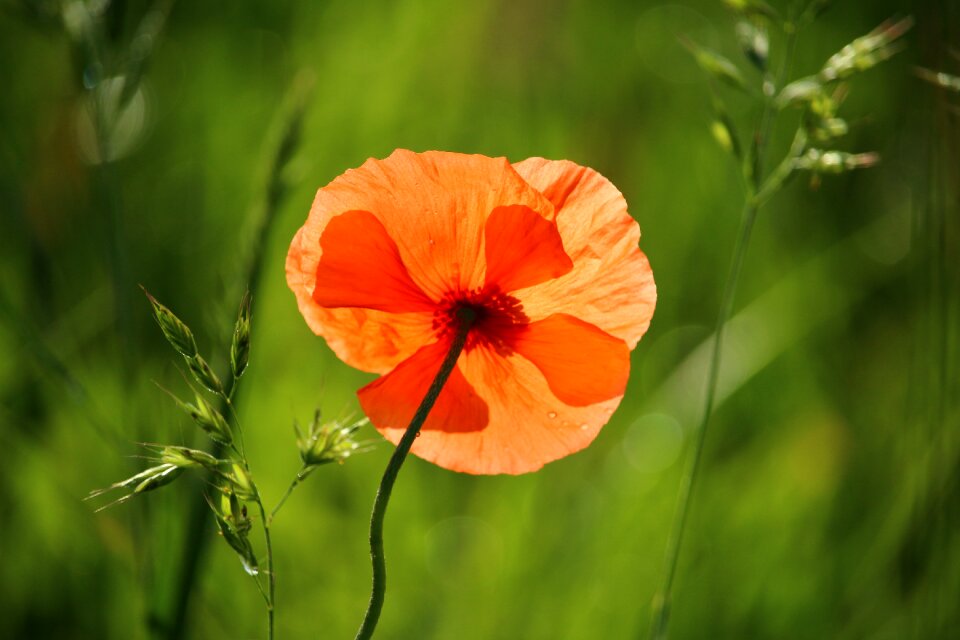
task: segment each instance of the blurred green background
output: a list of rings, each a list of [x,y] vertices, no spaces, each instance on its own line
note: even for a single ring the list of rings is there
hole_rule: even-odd
[[[354,391],[372,378],[341,364],[303,322],[282,276],[286,247],[306,216],[315,190],[345,170],[398,147],[570,159],[601,171],[623,191],[641,227],[660,293],[654,324],[633,355],[633,373],[623,405],[590,449],[522,477],[469,477],[410,458],[401,474],[386,525],[389,593],[378,637],[461,639],[644,638],[691,432],[701,411],[707,341],[716,315],[743,199],[737,166],[709,135],[713,112],[706,81],[676,38],[685,34],[741,63],[732,16],[718,1],[479,0],[475,2],[193,2],[6,0],[0,13],[0,638],[160,638],[168,636],[185,550],[197,552],[199,572],[188,599],[188,637],[263,638],[266,634],[261,598],[207,516],[200,545],[185,534],[202,484],[185,480],[98,514],[82,497],[144,467],[136,441],[205,443],[153,382],[182,394],[187,388],[136,284],[141,283],[191,325],[211,362],[221,367],[260,219],[269,218],[255,296],[252,363],[237,398],[253,469],[268,503],[276,502],[299,465],[291,424],[307,422],[318,405],[331,417],[358,411]],[[797,178],[762,212],[749,253],[730,332],[721,390],[677,578],[672,628],[674,638],[955,638],[960,631],[960,292],[956,99],[915,77],[914,66],[960,72],[960,8],[947,1],[837,1],[799,37],[793,78],[816,72],[829,55],[891,16],[915,16],[902,54],[854,80],[842,113],[852,124],[843,149],[881,153],[876,169],[826,177],[818,190]],[[369,598],[368,512],[391,447],[367,426],[375,451],[318,471],[294,494],[273,527],[278,579],[278,638],[352,638]],[[744,135],[759,113],[754,102],[723,92]],[[105,112],[112,125],[109,162],[101,162],[95,123]],[[774,138],[771,159],[781,156],[797,122],[788,112]],[[93,94],[109,105],[125,90],[123,110],[90,109]],[[271,160],[285,137],[290,158],[274,173]],[[782,57],[782,38],[773,36],[771,58]],[[302,104],[302,127],[290,124]]]

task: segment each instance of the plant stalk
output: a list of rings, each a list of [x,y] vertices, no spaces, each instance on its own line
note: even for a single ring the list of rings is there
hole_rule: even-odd
[[[726,325],[732,314],[736,292],[757,215],[762,206],[782,185],[793,169],[793,162],[806,141],[802,133],[795,138],[787,157],[766,181],[763,174],[765,151],[775,123],[778,110],[771,95],[764,102],[756,133],[754,165],[746,175],[746,193],[741,215],[740,226],[729,273],[725,282],[714,334],[714,342],[708,372],[706,393],[702,416],[694,437],[693,452],[681,485],[677,507],[667,544],[663,585],[652,606],[649,640],[666,640],[671,611],[672,590],[694,490],[699,473],[707,430],[712,416],[721,366],[723,341]],[[792,21],[785,24],[786,37],[785,53],[776,75],[775,87],[781,86],[792,63],[796,45],[797,27]]]
[[[459,326],[450,349],[439,370],[389,461],[380,484],[372,511],[369,536],[373,574],[371,597],[364,618],[355,638],[359,640],[369,640],[373,636],[383,605],[386,589],[386,574],[383,535],[384,519],[394,483],[412,445],[450,375],[453,371],[465,344],[468,333],[475,320],[475,312],[465,307],[458,312]]]
[[[682,483],[675,517],[667,547],[665,576],[662,590],[655,601],[649,638],[653,640],[665,640],[670,616],[670,598],[689,512],[692,494],[699,472],[705,438],[713,408],[721,363],[723,339],[727,322],[731,315],[736,291],[746,252],[759,208],[751,197],[744,205],[739,233],[729,274],[725,282],[723,296],[714,334],[714,341],[708,374],[706,397],[702,419],[695,433],[692,457]]]
[[[273,520],[294,490],[300,483],[304,479],[301,475],[306,467],[304,467],[297,474],[271,512],[267,521],[268,523],[272,523]]]
[[[267,592],[268,630],[268,640],[274,640],[274,629],[275,599],[276,583],[273,562],[273,554],[270,531],[270,523],[258,491],[256,502],[260,512],[265,544],[267,559],[267,570],[268,588]]]

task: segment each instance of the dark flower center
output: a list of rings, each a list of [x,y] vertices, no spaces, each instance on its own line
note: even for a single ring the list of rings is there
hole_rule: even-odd
[[[512,351],[509,341],[509,329],[528,323],[528,317],[524,314],[520,301],[514,297],[502,292],[495,285],[468,291],[454,291],[445,295],[438,305],[433,318],[433,327],[442,338],[455,332],[460,322],[464,310],[469,310],[475,319],[468,335],[465,350],[470,350],[480,345],[490,346],[502,354]]]

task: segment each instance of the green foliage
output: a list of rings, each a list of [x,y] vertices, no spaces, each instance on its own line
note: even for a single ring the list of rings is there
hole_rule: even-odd
[[[676,41],[682,35],[728,58],[762,91],[762,70],[742,54],[734,23],[785,16],[789,2],[736,2],[753,13],[731,15],[716,0],[673,3],[615,2],[251,2],[174,3],[142,69],[140,127],[125,129],[127,155],[95,165],[77,137],[91,77],[83,48],[63,32],[58,2],[8,2],[0,16],[3,141],[0,145],[0,444],[0,548],[4,548],[0,638],[160,638],[180,580],[188,502],[207,492],[232,534],[249,538],[262,580],[266,561],[257,510],[177,466],[176,481],[97,514],[82,499],[89,489],[152,471],[114,492],[127,494],[158,472],[131,442],[161,442],[210,451],[210,432],[156,390],[154,379],[199,410],[135,285],[140,281],[188,323],[206,362],[229,388],[231,337],[242,292],[254,288],[256,341],[234,399],[259,494],[275,505],[302,462],[289,430],[292,418],[356,410],[355,391],[374,377],[348,369],[306,328],[284,283],[284,257],[318,187],[350,167],[399,147],[571,159],[598,169],[621,189],[640,224],[661,297],[653,323],[634,353],[628,395],[592,447],[530,476],[477,478],[452,474],[410,458],[393,497],[387,539],[392,584],[379,631],[383,638],[540,639],[638,638],[645,634],[691,426],[696,422],[712,323],[737,224],[741,171],[709,133],[718,113],[706,94],[704,75]],[[958,625],[960,419],[958,237],[955,95],[948,83],[918,79],[915,67],[957,76],[958,7],[949,1],[834,2],[798,39],[795,75],[817,79],[825,61],[889,15],[915,15],[901,53],[859,77],[832,117],[844,119],[848,132],[833,145],[809,137],[814,149],[880,152],[875,169],[825,177],[817,193],[795,178],[770,202],[748,253],[721,377],[719,403],[676,585],[671,638],[949,638]],[[343,467],[327,464],[286,503],[274,528],[280,639],[352,637],[369,593],[367,531],[370,500],[391,448],[367,425],[353,435],[382,443]],[[262,597],[239,568],[236,547],[218,542],[211,508],[202,503],[204,549],[187,619],[192,638],[265,637]],[[148,3],[84,3],[107,7],[100,43],[121,74]],[[752,97],[723,85],[724,108],[745,162],[751,148]],[[314,80],[313,98],[299,101],[298,127],[270,127],[292,79],[305,67]],[[786,110],[769,149],[786,150],[812,102],[800,99]],[[263,238],[260,288],[241,275],[251,237]],[[256,234],[268,183],[284,187],[266,237]],[[274,151],[291,130],[297,143],[278,168]],[[126,268],[111,268],[114,234],[127,254]],[[782,49],[771,29],[767,71],[776,69]],[[236,417],[209,394],[206,401],[232,423]],[[833,86],[815,97],[840,102]]]

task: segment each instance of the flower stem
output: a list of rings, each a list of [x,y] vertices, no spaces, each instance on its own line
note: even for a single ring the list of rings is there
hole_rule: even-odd
[[[356,640],[368,640],[373,636],[383,605],[386,588],[386,575],[383,536],[384,518],[395,480],[412,445],[443,387],[453,370],[464,347],[468,333],[475,319],[475,312],[465,307],[458,312],[459,326],[450,349],[433,381],[388,463],[380,484],[372,511],[369,536],[373,571],[372,590],[368,608],[356,636]]]
[[[672,590],[693,493],[699,473],[706,435],[713,410],[721,365],[723,339],[727,323],[732,313],[736,292],[757,214],[762,206],[782,185],[793,169],[793,163],[807,140],[801,130],[795,138],[787,157],[768,179],[764,178],[763,169],[765,150],[775,122],[778,110],[772,97],[768,96],[761,113],[756,135],[755,164],[748,176],[739,230],[729,274],[725,282],[714,334],[714,341],[708,372],[706,394],[701,420],[696,431],[690,462],[682,481],[676,510],[667,545],[663,585],[652,606],[649,640],[666,640],[670,618]],[[775,78],[776,88],[782,85],[792,63],[796,45],[797,25],[789,20],[785,25],[786,39],[785,53]]]

